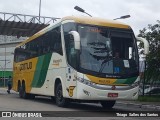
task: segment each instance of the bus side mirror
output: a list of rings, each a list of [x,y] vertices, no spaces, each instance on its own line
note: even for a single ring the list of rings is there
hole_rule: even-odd
[[[143,42],[144,46],[144,52],[146,56],[149,52],[149,42],[145,39],[141,37],[136,37],[137,41],[139,41]]]
[[[76,50],[80,50],[80,36],[78,32],[76,31],[70,31],[69,34],[73,35],[74,43],[75,48]]]

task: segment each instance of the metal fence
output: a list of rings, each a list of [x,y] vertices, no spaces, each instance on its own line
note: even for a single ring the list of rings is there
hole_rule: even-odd
[[[5,78],[2,79],[1,77],[0,82],[0,87],[7,87],[8,78],[3,79]]]
[[[139,64],[140,79],[140,85],[139,94],[142,95],[160,95],[160,82],[157,81],[159,80],[148,80],[147,82],[146,77],[146,72],[144,71],[147,71],[147,62],[145,61],[140,61]],[[152,82],[153,81],[155,82]]]

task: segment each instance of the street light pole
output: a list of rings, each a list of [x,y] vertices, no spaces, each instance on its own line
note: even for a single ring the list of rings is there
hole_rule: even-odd
[[[4,80],[3,77],[3,73],[4,71],[2,66],[0,64],[1,70],[1,77],[2,79],[0,80]]]
[[[4,77],[4,86],[5,88],[5,84],[6,78],[5,80],[6,76],[5,78],[6,66],[6,41],[7,37],[5,35],[5,62],[3,75]]]
[[[4,73],[3,71],[4,81],[4,88],[5,86],[6,76],[5,72],[6,74],[6,65],[12,61],[9,61],[6,63],[7,60],[5,60]]]
[[[40,20],[41,8],[41,0],[39,2],[39,22],[40,24]]]

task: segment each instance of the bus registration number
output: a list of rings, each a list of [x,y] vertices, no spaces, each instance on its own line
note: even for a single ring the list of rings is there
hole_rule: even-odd
[[[118,97],[118,93],[108,93],[108,97],[112,97],[113,98]]]

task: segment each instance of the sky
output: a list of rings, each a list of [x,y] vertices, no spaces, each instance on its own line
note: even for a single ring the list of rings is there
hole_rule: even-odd
[[[41,0],[41,16],[54,17],[62,18],[63,17],[73,15],[84,16],[88,16],[75,10],[74,11],[74,6],[78,6],[82,8],[94,17],[98,17],[106,19],[112,19],[125,15],[130,15],[131,17],[127,19],[118,20],[131,26],[134,31],[136,36],[138,34],[140,29],[144,29],[143,28],[148,26],[148,24],[155,24],[157,20],[160,20],[160,9],[159,4],[160,6],[160,0]],[[21,14],[34,15],[39,15],[39,4],[40,0],[0,0],[0,12],[4,12]]]

